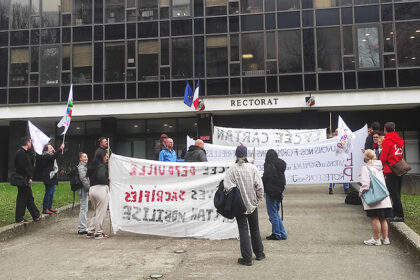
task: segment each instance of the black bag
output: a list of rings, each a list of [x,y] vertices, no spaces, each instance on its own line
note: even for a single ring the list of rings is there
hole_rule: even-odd
[[[80,179],[79,173],[77,167],[73,167],[68,174],[69,179],[71,188],[72,191],[74,192],[78,190],[83,187],[83,185]]]
[[[239,189],[236,187],[233,188],[226,194],[224,190],[224,184],[222,179],[219,185],[214,197],[214,204],[217,211],[220,214],[224,217],[230,219],[234,218],[240,214],[243,214],[247,210],[245,206]]]
[[[24,176],[19,174],[15,172],[12,172],[9,178],[9,181],[12,186],[21,186],[25,185],[25,178]]]
[[[359,192],[356,190],[352,188],[350,188],[350,192],[347,195],[345,199],[345,204],[356,205],[361,205],[362,203],[361,198],[359,196]]]

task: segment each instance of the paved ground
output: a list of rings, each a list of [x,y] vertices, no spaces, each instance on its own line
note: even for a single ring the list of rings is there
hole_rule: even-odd
[[[359,206],[345,206],[343,190],[337,185],[335,195],[328,195],[328,185],[296,186],[288,186],[285,203],[285,226],[289,236],[288,241],[263,241],[267,258],[262,261],[255,261],[252,267],[242,267],[235,262],[239,256],[239,241],[235,240],[216,241],[167,238],[121,233],[106,240],[91,240],[76,234],[77,215],[60,218],[56,224],[44,225],[25,235],[0,243],[0,279],[148,279],[151,274],[163,274],[163,279],[405,279],[420,279],[420,265],[391,237],[391,246],[368,247],[361,242],[371,236],[369,220]],[[261,232],[263,236],[269,235],[272,230],[263,204],[259,211]],[[185,254],[174,254],[177,249],[186,250]]]

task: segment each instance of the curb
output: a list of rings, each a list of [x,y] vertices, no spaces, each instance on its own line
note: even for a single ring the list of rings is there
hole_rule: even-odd
[[[54,222],[60,219],[61,216],[74,214],[72,213],[79,210],[80,203],[75,203],[73,210],[71,204],[58,208],[56,214],[49,215],[47,214],[41,214],[41,220],[37,222],[32,221],[28,224],[20,224],[14,223],[0,228],[0,242],[3,242],[9,239],[11,239],[17,236],[25,234],[25,233],[33,231],[39,228],[39,227],[48,223]]]
[[[392,223],[388,223],[391,230],[399,240],[408,250],[414,254],[417,259],[417,261],[420,261],[420,236],[404,223],[402,222],[390,222]]]

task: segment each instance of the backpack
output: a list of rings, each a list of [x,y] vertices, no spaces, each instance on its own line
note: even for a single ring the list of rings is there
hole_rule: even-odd
[[[238,215],[243,213],[247,210],[242,199],[240,191],[237,187],[231,189],[227,195],[224,191],[224,184],[222,179],[219,185],[214,197],[214,205],[217,210],[217,212],[226,218],[231,219],[235,218]]]
[[[78,190],[83,187],[82,182],[81,182],[79,174],[78,169],[77,167],[73,167],[68,174],[69,179],[71,188],[72,191],[74,192]]]

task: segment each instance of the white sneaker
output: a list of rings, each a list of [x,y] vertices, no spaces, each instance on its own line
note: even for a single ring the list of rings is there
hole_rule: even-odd
[[[381,240],[380,239],[376,240],[372,237],[371,239],[367,240],[364,241],[364,242],[365,245],[374,246],[372,245],[377,246],[381,246],[382,244]]]
[[[384,238],[386,239],[381,239],[383,245],[390,245],[390,241],[389,238]]]

